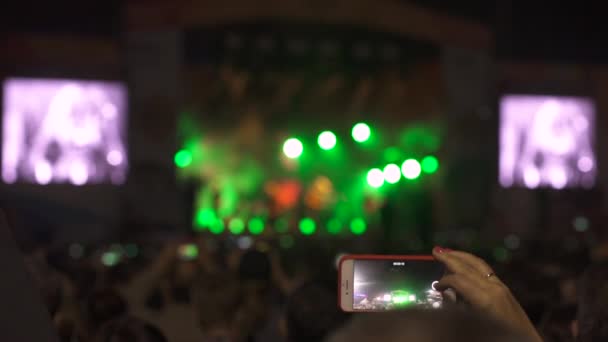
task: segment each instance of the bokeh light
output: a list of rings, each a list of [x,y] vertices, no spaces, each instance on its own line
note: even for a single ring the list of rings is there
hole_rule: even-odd
[[[265,226],[264,221],[260,218],[254,218],[250,219],[248,224],[249,228],[249,232],[254,235],[258,235],[261,234],[264,230]]]
[[[302,155],[303,151],[303,145],[301,141],[296,138],[291,138],[287,140],[286,140],[283,146],[283,151],[286,156],[291,159],[299,158]]]
[[[288,219],[283,217],[276,220],[274,226],[275,231],[279,233],[286,233],[289,229],[289,221]]]
[[[311,235],[315,233],[316,229],[316,225],[315,221],[311,218],[304,218],[300,221],[299,226],[300,232],[304,235]]]
[[[498,247],[493,250],[493,255],[495,259],[499,262],[504,262],[508,261],[510,257],[510,253],[509,252],[506,248],[502,247]]]
[[[192,155],[188,150],[180,150],[175,154],[174,159],[175,165],[180,168],[184,168],[190,166],[193,160]]]
[[[341,221],[337,219],[332,219],[328,221],[327,225],[327,229],[328,233],[332,235],[336,235],[340,233],[343,225]]]
[[[336,135],[333,132],[329,131],[325,131],[319,134],[317,142],[321,149],[325,150],[329,150],[333,149],[336,145],[337,141]]]
[[[509,235],[505,237],[504,242],[505,246],[509,249],[514,250],[519,248],[521,244],[521,240],[519,236],[515,234],[509,234]]]
[[[112,267],[116,265],[120,262],[121,257],[119,252],[115,251],[110,251],[103,253],[101,259],[102,264],[106,266],[107,267]]]
[[[202,209],[198,210],[195,219],[195,223],[198,230],[202,229],[207,228],[214,224],[217,219],[217,215],[213,209],[205,208],[207,209]]]
[[[393,184],[398,183],[401,178],[401,171],[398,165],[394,164],[389,164],[384,167],[383,174],[384,178],[388,183]]]
[[[421,173],[421,166],[419,162],[414,159],[407,159],[402,165],[401,170],[404,177],[411,180],[415,179],[419,177]]]
[[[184,259],[188,260],[192,260],[197,258],[199,254],[199,251],[197,246],[193,244],[187,244],[180,246],[178,252],[180,256]]]
[[[434,173],[438,170],[439,166],[439,162],[437,158],[434,156],[430,155],[425,157],[424,157],[421,162],[421,167],[422,171],[428,174],[430,174]]]
[[[367,225],[365,221],[361,218],[356,218],[351,221],[350,228],[351,232],[356,235],[360,235],[364,234],[367,228]]]
[[[242,234],[245,229],[245,224],[243,220],[239,218],[234,218],[230,220],[228,227],[229,230],[232,234],[237,235]]]
[[[402,152],[397,147],[393,146],[392,146],[385,149],[383,155],[386,162],[391,163],[397,162],[401,160],[402,160]]]
[[[134,258],[138,256],[139,252],[139,248],[136,244],[130,243],[132,244],[126,244],[124,248],[126,256],[129,258]]]
[[[209,226],[209,231],[213,234],[214,234],[218,235],[223,233],[225,228],[224,221],[220,219],[216,219],[214,223]]]
[[[246,250],[250,248],[253,244],[253,242],[254,242],[252,238],[248,236],[242,236],[238,238],[237,243],[238,247],[242,250]]]
[[[375,168],[368,171],[367,176],[367,182],[370,186],[374,188],[378,188],[382,186],[384,183],[384,176],[383,172],[379,169]]]
[[[573,226],[576,232],[584,232],[588,230],[589,228],[589,221],[586,217],[582,216],[578,216],[574,218],[573,222]]]
[[[369,126],[367,124],[363,123],[357,123],[353,128],[351,134],[352,132],[352,136],[355,141],[361,143],[365,142],[370,139],[371,134],[371,130]]]
[[[74,259],[79,259],[83,257],[84,255],[84,248],[81,244],[77,243],[74,243],[69,246],[69,255]]]

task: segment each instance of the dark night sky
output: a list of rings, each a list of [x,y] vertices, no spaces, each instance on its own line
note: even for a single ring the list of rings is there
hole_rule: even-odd
[[[604,20],[604,14],[600,1],[575,1],[562,2],[542,0],[538,1],[520,0],[507,1],[467,0],[456,1],[446,0],[408,0],[421,6],[468,19],[488,26],[496,35],[496,54],[501,59],[530,60],[544,60],[558,62],[579,62],[608,63],[608,50],[605,46],[605,38],[608,31],[608,20]],[[40,1],[23,0],[12,2],[5,2],[0,9],[1,24],[10,31],[69,33],[96,36],[119,36],[121,30],[120,11],[121,0],[91,1],[62,0],[50,1]]]

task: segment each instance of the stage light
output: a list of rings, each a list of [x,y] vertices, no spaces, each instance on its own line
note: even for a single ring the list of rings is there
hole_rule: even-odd
[[[409,300],[408,296],[406,295],[396,295],[392,297],[392,302],[395,304],[404,304],[408,302]]]
[[[350,228],[351,232],[356,235],[360,235],[364,234],[367,228],[366,222],[361,218],[356,218],[351,221]]]
[[[314,220],[310,218],[302,218],[304,219],[300,220],[299,227],[300,230],[303,235],[311,235],[315,233],[316,229],[316,224]]]
[[[352,129],[352,136],[355,141],[361,143],[365,142],[370,139],[371,134],[371,130],[369,126],[367,124],[363,123],[357,123]]]
[[[383,172],[379,169],[375,168],[368,171],[367,176],[367,181],[370,186],[374,188],[378,188],[382,186],[384,183],[384,176]]]
[[[276,220],[274,226],[276,232],[280,233],[284,233],[288,231],[289,229],[289,220],[286,218],[280,218]]]
[[[225,228],[223,220],[219,219],[216,219],[214,223],[209,226],[209,231],[213,234],[214,234],[218,235],[223,233]]]
[[[325,131],[321,133],[320,133],[317,140],[319,147],[324,150],[329,150],[333,149],[336,145],[337,140],[336,136],[333,132],[329,131]]]
[[[414,159],[407,159],[402,165],[401,170],[404,177],[411,180],[415,179],[419,177],[421,172],[421,167],[419,162]]]
[[[421,167],[422,171],[428,174],[430,174],[434,173],[438,170],[439,166],[439,164],[438,159],[434,156],[430,155],[425,157],[424,157],[421,162]]]
[[[230,220],[228,227],[229,230],[232,234],[237,235],[241,234],[244,230],[245,229],[245,225],[242,219],[238,218],[234,218]]]
[[[260,218],[252,218],[249,222],[249,229],[250,233],[254,235],[258,235],[262,233],[264,230],[265,226],[264,221]]]
[[[385,161],[389,163],[393,163],[398,161],[402,159],[402,154],[400,150],[396,147],[392,146],[393,147],[389,147],[384,150],[384,157]]]
[[[189,151],[185,150],[181,150],[176,153],[174,157],[174,161],[177,167],[182,168],[184,168],[188,166],[192,163],[192,155]]]
[[[342,223],[337,219],[330,219],[332,220],[328,221],[327,226],[328,233],[332,235],[336,235],[339,234],[342,228]]]
[[[209,227],[214,224],[217,219],[217,217],[215,213],[212,209],[200,209],[197,213],[195,219],[196,226],[203,229]]]
[[[388,183],[393,184],[398,183],[401,178],[401,171],[398,165],[394,164],[389,164],[384,167],[383,174],[384,178]]]
[[[303,145],[301,141],[295,138],[291,138],[287,140],[286,140],[283,146],[283,151],[286,156],[291,159],[293,159],[297,158],[301,156],[303,152]]]

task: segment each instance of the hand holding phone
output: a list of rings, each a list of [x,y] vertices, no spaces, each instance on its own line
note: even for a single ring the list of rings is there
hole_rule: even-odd
[[[533,338],[534,341],[543,341],[524,310],[508,288],[494,273],[491,267],[483,260],[469,253],[436,247],[433,251],[435,258],[445,266],[449,273],[440,280],[436,287],[440,290],[453,289],[468,303],[474,308],[478,309],[484,314],[493,316],[496,320],[501,321],[515,330],[520,331]]]
[[[340,260],[338,291],[339,305],[342,310],[349,312],[371,312],[398,309],[412,306],[430,308],[442,308],[443,299],[442,294],[434,287],[444,274],[444,266],[435,260],[433,256],[357,255],[346,255]]]

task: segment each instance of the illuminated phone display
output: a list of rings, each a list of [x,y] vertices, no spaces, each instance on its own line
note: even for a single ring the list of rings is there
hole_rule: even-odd
[[[354,281],[353,302],[353,311],[379,311],[397,309],[412,306],[431,308],[441,308],[443,299],[441,293],[435,290],[434,285],[442,276],[445,268],[440,264],[434,261],[400,260],[371,260],[355,259],[354,264]]]

